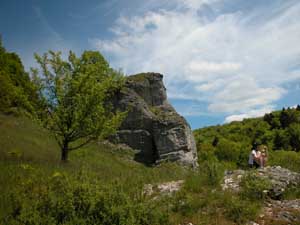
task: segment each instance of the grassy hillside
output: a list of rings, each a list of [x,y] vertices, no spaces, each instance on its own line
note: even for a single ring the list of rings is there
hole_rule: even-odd
[[[255,201],[230,193],[223,193],[219,185],[227,164],[211,160],[205,160],[201,159],[199,171],[192,171],[180,167],[175,164],[168,163],[155,167],[148,167],[133,160],[135,153],[131,150],[119,149],[115,146],[94,143],[70,154],[70,162],[61,164],[59,157],[59,148],[51,135],[37,124],[26,118],[10,116],[0,114],[0,217],[1,224],[147,224],[180,224],[190,222],[197,224],[232,224],[241,223],[256,217],[262,204],[259,200]],[[142,194],[144,184],[183,179],[185,183],[181,191],[173,196],[161,197],[155,200]]]
[[[49,63],[55,68],[52,72],[58,73],[53,76],[43,76],[42,80],[35,69],[30,76],[25,71],[19,58],[15,53],[7,53],[0,42],[0,111],[0,224],[15,225],[23,224],[34,225],[72,224],[135,225],[186,224],[190,222],[194,224],[231,224],[242,223],[257,216],[261,202],[255,201],[230,193],[221,192],[220,182],[228,165],[217,160],[200,158],[200,166],[198,170],[192,171],[172,163],[165,163],[155,167],[149,167],[134,161],[135,151],[103,143],[91,143],[69,154],[69,162],[63,164],[60,159],[61,151],[53,136],[35,121],[21,115],[25,114],[33,118],[39,117],[41,121],[64,140],[65,152],[70,148],[66,141],[81,141],[73,137],[91,140],[95,136],[107,135],[113,131],[118,121],[111,118],[110,107],[99,107],[106,101],[93,102],[102,98],[96,88],[103,90],[101,84],[113,84],[107,87],[109,92],[120,84],[115,78],[119,73],[112,70],[99,52],[86,52],[76,60],[74,55],[70,55],[71,62],[62,63],[58,53],[51,52],[52,60],[36,57],[42,66]],[[155,187],[152,196],[145,194],[145,184],[154,184],[184,179],[184,186],[174,195],[162,195]],[[71,119],[78,119],[70,124]],[[18,116],[6,115],[10,113]],[[102,78],[109,83],[103,82]]]
[[[156,168],[150,168],[138,163],[133,160],[134,152],[128,150],[124,150],[113,148],[109,145],[99,144],[92,144],[70,154],[70,161],[67,163],[61,163],[59,157],[59,148],[54,140],[49,133],[30,120],[25,118],[18,118],[11,116],[0,114],[0,180],[1,186],[0,195],[0,217],[4,217],[10,209],[9,207],[11,203],[9,193],[11,189],[17,187],[20,183],[25,182],[31,179],[35,182],[37,186],[55,174],[64,174],[67,176],[74,177],[80,173],[86,173],[86,178],[90,183],[93,179],[98,182],[107,184],[116,182],[121,184],[125,184],[133,189],[137,186],[146,183],[154,183],[164,181],[182,179],[185,175],[186,171],[173,164],[166,164]]]
[[[6,52],[0,41],[0,197],[0,224],[15,225],[51,225],[55,224],[74,225],[96,224],[103,225],[174,225],[191,223],[196,224],[242,224],[257,217],[263,204],[262,191],[267,188],[261,180],[249,179],[241,183],[241,193],[222,191],[221,184],[225,170],[246,167],[247,159],[252,144],[267,145],[270,150],[270,164],[281,165],[300,172],[300,106],[294,110],[289,109],[267,115],[261,118],[201,129],[195,131],[200,165],[197,170],[191,170],[172,163],[166,163],[153,167],[134,162],[136,151],[105,143],[91,143],[73,152],[66,158],[72,146],[70,142],[90,141],[100,136],[104,137],[112,133],[117,127],[120,117],[114,117],[110,107],[105,104],[105,97],[109,98],[111,91],[122,85],[122,75],[110,68],[108,63],[99,52],[85,51],[79,59],[70,53],[69,62],[62,62],[59,53],[50,52],[51,60],[46,57],[36,57],[44,70],[51,63],[52,70],[45,72],[42,80],[35,69],[31,78],[25,71],[17,54]],[[164,195],[159,192],[157,184],[164,182],[184,180],[181,189],[173,195]],[[60,136],[61,145],[60,149],[53,136],[39,124],[28,117],[38,117],[48,129]],[[145,184],[154,184],[153,193],[150,195],[145,192]],[[64,153],[61,161],[61,149]],[[290,196],[295,196],[292,190]]]
[[[264,117],[251,119],[246,119],[240,122],[233,122],[228,124],[208,127],[196,130],[194,132],[195,137],[200,157],[214,157],[219,160],[230,164],[234,167],[247,167],[248,156],[252,148],[256,145],[258,148],[263,145],[268,147],[269,151],[269,165],[280,165],[296,171],[300,171],[300,106],[295,109],[285,109],[267,114]]]

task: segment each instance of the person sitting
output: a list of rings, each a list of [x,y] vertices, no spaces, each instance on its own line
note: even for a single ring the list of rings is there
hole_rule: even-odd
[[[262,168],[265,167],[268,159],[268,150],[267,146],[263,146],[260,159],[260,164]]]
[[[251,169],[252,168],[258,168],[260,167],[260,163],[261,153],[257,148],[253,148],[255,149],[252,149],[249,155],[249,158],[248,163]]]

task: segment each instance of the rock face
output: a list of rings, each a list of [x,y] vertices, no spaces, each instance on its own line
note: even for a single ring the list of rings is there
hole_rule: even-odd
[[[144,73],[127,77],[125,87],[114,97],[114,107],[119,110],[124,111],[128,110],[128,114],[114,138],[117,143],[125,143],[134,149],[141,150],[137,156],[137,160],[147,163],[158,163],[166,160],[177,161],[185,165],[189,165],[193,167],[197,167],[197,153],[194,138],[190,127],[184,118],[178,114],[172,106],[167,102],[166,89],[163,83],[163,75],[156,73]]]
[[[281,201],[269,200],[265,205],[263,209],[263,211],[258,220],[258,224],[280,224],[284,225],[295,224],[300,224],[300,199],[297,199],[293,200],[285,200]]]
[[[252,171],[237,170],[228,172],[225,174],[224,179],[222,186],[223,190],[229,190],[239,192],[241,188],[240,187],[240,183],[243,177],[248,174],[254,172],[258,176],[269,180],[271,184],[270,189],[263,191],[269,196],[265,200],[263,209],[256,221],[247,223],[248,224],[256,225],[269,224],[280,224],[284,225],[295,224],[300,224],[300,199],[288,200],[281,200],[286,190],[290,188],[298,188],[300,185],[300,173],[293,172],[287,169],[283,168],[279,166],[274,166],[272,167],[265,167],[265,168]]]
[[[261,177],[269,180],[271,184],[270,190],[266,190],[271,198],[276,199],[280,199],[287,188],[292,187],[296,187],[300,185],[300,173],[293,172],[285,168],[279,166],[275,166],[271,167],[269,166],[262,169],[255,170],[255,174],[259,177]],[[235,191],[240,191],[240,182],[243,176],[244,176],[252,171],[236,170],[234,171],[228,172],[225,174],[224,181],[222,185],[223,190],[227,190],[227,189]]]

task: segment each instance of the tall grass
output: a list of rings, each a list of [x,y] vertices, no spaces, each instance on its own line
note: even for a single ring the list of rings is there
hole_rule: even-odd
[[[293,171],[300,172],[300,152],[288,151],[281,150],[279,151],[271,151],[269,155],[269,164],[272,165],[280,166],[286,168],[287,168]]]
[[[11,190],[15,187],[21,188],[19,181],[34,180],[37,187],[42,180],[50,177],[54,174],[65,174],[65,176],[71,178],[85,170],[86,182],[90,184],[97,182],[104,184],[109,184],[115,182],[120,183],[129,190],[139,187],[146,183],[155,183],[172,180],[183,179],[188,171],[175,164],[166,163],[154,168],[148,167],[133,160],[135,152],[130,150],[117,149],[113,146],[101,143],[94,143],[70,154],[70,161],[67,163],[61,163],[59,157],[59,148],[51,134],[29,119],[20,117],[8,116],[0,114],[0,205],[0,219],[6,216],[11,205],[11,200],[9,194]]]
[[[51,134],[29,119],[18,117],[0,115],[0,224],[132,224],[184,224],[190,222],[194,224],[232,224],[241,223],[246,220],[255,218],[258,208],[258,204],[233,193],[224,193],[220,186],[225,169],[232,168],[231,162],[224,163],[219,161],[215,156],[199,154],[199,171],[191,171],[172,163],[165,163],[155,167],[146,166],[133,160],[135,151],[120,149],[115,146],[102,143],[94,143],[70,154],[70,162],[61,164],[59,157],[59,148]],[[145,184],[165,182],[184,178],[185,183],[182,189],[174,195],[151,199],[144,195],[143,188]]]

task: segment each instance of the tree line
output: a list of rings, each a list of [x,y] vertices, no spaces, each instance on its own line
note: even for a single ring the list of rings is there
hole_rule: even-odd
[[[219,160],[230,162],[242,167],[247,165],[247,159],[250,151],[253,147],[263,145],[267,146],[270,151],[289,151],[300,152],[300,106],[292,108],[286,108],[266,114],[262,117],[259,118],[245,119],[239,122],[238,121],[227,124],[208,127],[196,130],[194,132],[195,137],[200,158],[215,157]]]

